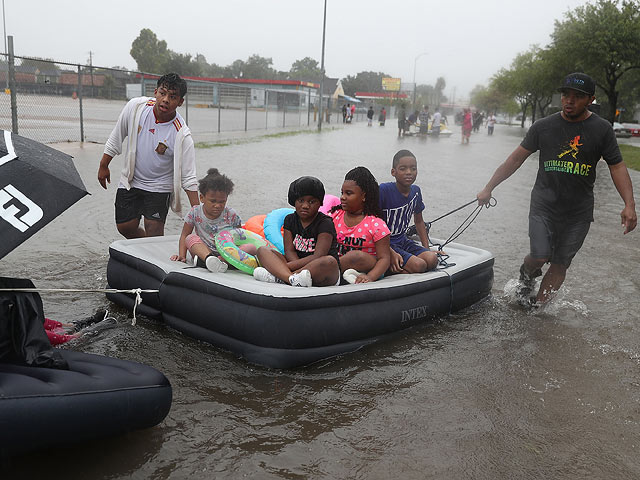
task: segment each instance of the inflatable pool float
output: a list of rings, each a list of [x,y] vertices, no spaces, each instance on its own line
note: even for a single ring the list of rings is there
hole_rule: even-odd
[[[11,455],[54,446],[66,446],[92,439],[105,437],[151,427],[161,422],[169,412],[172,400],[171,385],[165,376],[153,368],[138,363],[68,350],[56,349],[68,363],[70,370],[64,370],[0,363],[0,455]]]
[[[265,238],[275,245],[280,253],[284,254],[283,234],[282,229],[285,217],[291,213],[293,213],[295,210],[291,208],[280,208],[274,210],[267,214],[264,223],[264,232]]]
[[[336,206],[341,204],[339,197],[327,193],[324,197],[322,206],[319,209],[319,211],[325,214],[331,216],[330,211],[333,206]]]
[[[212,274],[205,269],[189,267],[182,263],[169,261],[178,241],[178,235],[117,241],[111,244],[107,272],[108,286],[120,289],[131,288],[158,289],[158,294],[143,294],[143,303],[136,309],[140,314],[157,319],[188,335],[233,352],[254,363],[277,368],[288,368],[312,363],[319,360],[356,350],[401,330],[466,307],[489,295],[493,281],[493,255],[487,251],[455,243],[447,245],[450,267],[422,274],[405,274],[393,275],[373,283],[325,287],[296,288],[289,285],[259,282],[244,273],[229,270],[223,274]],[[133,305],[134,298],[126,294],[107,294],[109,299],[128,308]]]
[[[246,230],[252,231],[252,232],[256,233],[264,238],[264,221],[266,217],[266,213],[262,215],[257,215],[252,217],[248,219],[242,227]]]
[[[257,248],[265,246],[275,249],[276,247],[264,238],[251,231],[240,228],[224,230],[217,233],[215,237],[215,245],[220,255],[225,261],[239,270],[252,276],[254,268],[259,266],[257,257],[242,250],[238,247],[249,244],[253,245]]]

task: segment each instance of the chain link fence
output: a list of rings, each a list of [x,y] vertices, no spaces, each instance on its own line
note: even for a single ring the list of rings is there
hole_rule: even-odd
[[[128,99],[142,95],[153,96],[158,76],[139,72],[0,54],[0,127],[44,143],[71,141],[105,142]],[[200,142],[215,140],[220,133],[264,129],[314,127],[317,122],[317,113],[313,104],[317,101],[315,88],[304,84],[276,85],[272,88],[187,79],[188,91],[183,106],[178,109],[192,131],[195,141]],[[330,120],[335,121],[338,117],[334,112]]]

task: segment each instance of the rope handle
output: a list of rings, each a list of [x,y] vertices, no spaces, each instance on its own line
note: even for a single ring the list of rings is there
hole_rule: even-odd
[[[475,220],[483,208],[488,208],[497,206],[497,199],[493,195],[485,205],[477,205],[471,213],[454,231],[444,243],[440,244],[434,244],[431,246],[436,246],[438,251],[442,251],[445,246],[460,237],[464,232]],[[430,232],[432,224],[433,223],[466,207],[478,201],[474,199],[429,222],[424,223],[428,234]],[[437,253],[439,264],[443,268],[447,268],[456,264],[454,263],[448,263],[447,260],[450,256],[446,254]],[[406,232],[406,236],[417,235],[416,225],[411,225]]]
[[[473,223],[483,208],[489,208],[497,205],[497,200],[493,197],[491,197],[488,203],[483,205],[477,205],[473,211],[469,215],[456,229],[444,243],[442,247],[455,240],[462,235],[467,228]],[[466,204],[465,206],[470,205],[473,201]]]
[[[448,216],[478,201],[474,199],[463,205],[440,216],[435,219],[425,223],[427,232],[429,232],[432,224],[439,220]],[[497,199],[492,196],[487,204],[479,205],[475,208],[479,209],[483,207],[488,208],[497,206]],[[406,235],[408,236],[417,235],[416,225],[412,225],[407,228]]]

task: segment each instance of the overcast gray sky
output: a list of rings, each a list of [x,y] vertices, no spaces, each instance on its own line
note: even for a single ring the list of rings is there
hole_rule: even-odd
[[[289,70],[293,61],[309,56],[321,62],[323,0],[197,0],[140,2],[136,0],[83,1],[75,0],[4,0],[7,35],[13,35],[16,55],[33,56],[84,64],[93,51],[93,65],[135,68],[136,64],[129,53],[132,42],[143,28],[149,28],[175,52],[204,54],[208,62],[226,65],[254,54],[272,58],[276,69]],[[567,11],[590,2],[582,0],[402,0],[391,1],[358,0],[327,0],[327,22],[325,64],[328,77],[340,77],[366,70],[382,71],[411,83],[415,71],[417,83],[434,84],[437,77],[443,76],[447,84],[444,94],[451,95],[455,86],[457,97],[466,96],[475,85],[487,83],[489,78],[502,67],[508,67],[517,53],[525,51],[533,44],[547,45],[554,27],[554,21],[564,19]]]

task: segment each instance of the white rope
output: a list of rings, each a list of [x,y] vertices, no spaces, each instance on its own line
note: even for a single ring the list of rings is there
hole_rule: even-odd
[[[118,289],[82,289],[60,288],[0,288],[0,292],[27,292],[34,293],[45,292],[82,293],[127,293],[136,295],[134,302],[133,311],[132,326],[136,326],[136,307],[142,303],[141,293],[158,293],[160,290],[148,289],[139,289],[141,288],[124,290]]]
[[[117,321],[118,320],[114,317],[109,315],[109,311],[107,310],[105,310],[105,314],[103,319],[102,320],[102,321],[111,320]]]

